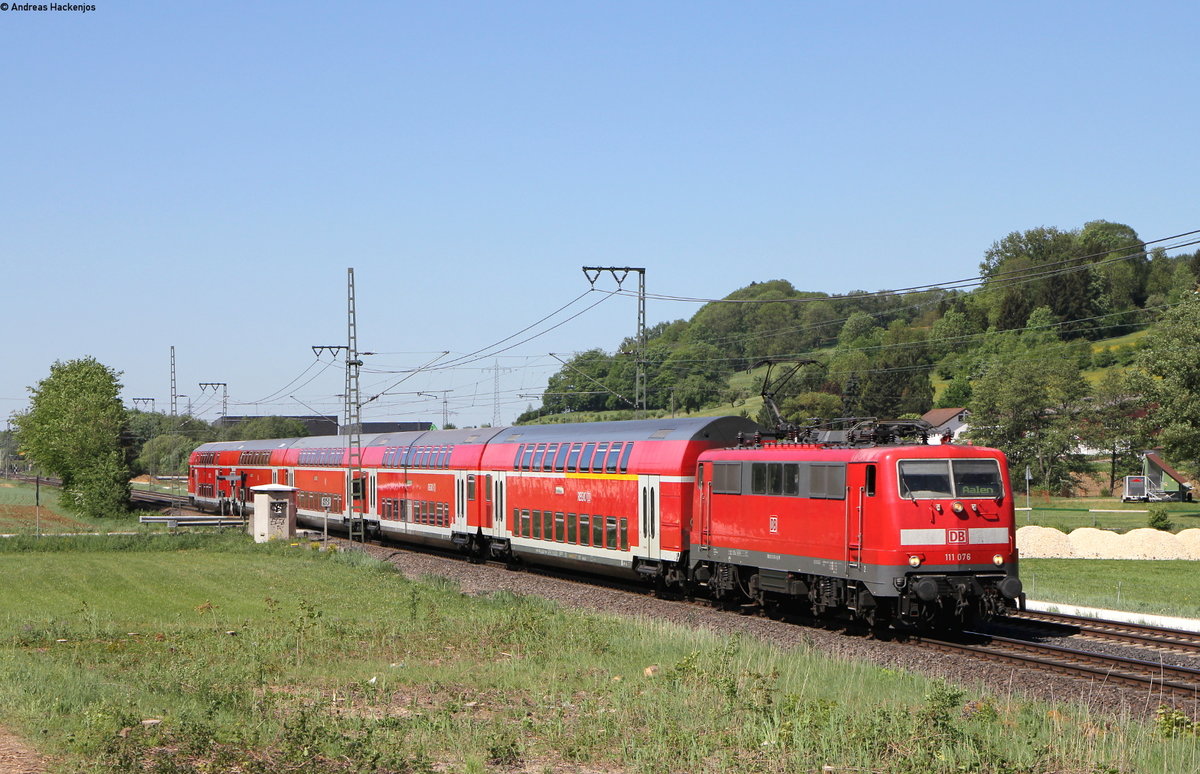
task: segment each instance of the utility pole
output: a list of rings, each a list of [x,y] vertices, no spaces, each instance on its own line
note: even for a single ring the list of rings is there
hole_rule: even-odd
[[[500,377],[501,373],[508,373],[513,369],[503,369],[499,366],[498,359],[496,359],[492,368],[483,370],[489,370],[493,371],[493,409],[492,426],[497,428],[500,424]]]
[[[215,392],[218,387],[222,389],[222,409],[221,414],[223,422],[228,416],[228,406],[227,383],[207,382],[200,382],[199,386],[202,392],[211,389]]]
[[[441,392],[442,410],[442,425],[440,429],[444,430],[449,422],[448,401],[448,394],[454,390],[441,390],[443,391],[419,392],[416,394],[419,396],[425,396],[434,398],[438,398],[437,392]]]
[[[346,367],[346,411],[350,434],[349,440],[350,496],[350,510],[349,539],[353,542],[356,537],[365,544],[365,522],[363,511],[367,495],[361,462],[361,438],[362,422],[360,388],[360,370],[362,363],[358,356],[354,270],[351,266],[347,271],[348,283],[347,289],[348,313]]]
[[[170,414],[173,417],[177,415],[177,401],[178,397],[177,392],[176,371],[175,346],[170,346],[170,393],[171,397]]]
[[[635,408],[638,418],[643,418],[647,407],[646,363],[645,354],[646,347],[645,324],[645,267],[590,267],[586,266],[581,268],[592,288],[602,272],[610,273],[620,288],[630,272],[638,272],[639,279],[638,302],[638,316],[635,385]]]

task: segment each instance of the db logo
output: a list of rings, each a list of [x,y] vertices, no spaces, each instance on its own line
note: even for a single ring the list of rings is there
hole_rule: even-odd
[[[950,529],[948,532],[948,542],[952,544],[964,544],[968,542],[968,532],[964,529]]]

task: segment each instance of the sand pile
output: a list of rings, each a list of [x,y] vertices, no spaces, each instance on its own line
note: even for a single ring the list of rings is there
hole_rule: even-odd
[[[1068,537],[1059,530],[1045,527],[1031,525],[1020,528],[1017,532],[1017,546],[1021,556],[1032,558],[1072,558],[1074,554]]]
[[[1149,528],[1136,529],[1124,534],[1092,528],[1083,528],[1072,531],[1069,536],[1056,529],[1037,526],[1024,526],[1017,531],[1017,545],[1021,556],[1031,558],[1151,559],[1167,560],[1174,559],[1200,560],[1200,529],[1183,530],[1179,535]]]
[[[1068,539],[1074,558],[1095,558],[1099,559],[1116,557],[1122,549],[1120,543],[1121,537],[1114,532],[1092,528],[1080,528],[1071,532]]]

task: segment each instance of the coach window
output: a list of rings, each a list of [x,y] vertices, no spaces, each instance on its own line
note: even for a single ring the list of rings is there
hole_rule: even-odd
[[[477,496],[476,477],[473,473],[467,476],[467,501],[475,501]]]
[[[628,539],[628,520],[625,516],[619,519],[619,548],[622,550],[627,550],[629,546]]]
[[[555,542],[564,542],[565,538],[565,518],[563,512],[556,512],[554,518],[554,529],[553,534]]]
[[[618,467],[618,462],[623,444],[619,443],[613,443],[610,448],[606,458],[605,467],[605,472],[610,473],[617,473]]]
[[[617,521],[616,517],[606,517],[606,524],[605,547],[611,549],[617,549]]]
[[[624,445],[619,464],[619,471],[622,473],[627,473],[629,461],[633,447],[633,442],[628,442]]]
[[[542,469],[542,462],[545,454],[546,444],[537,444],[535,453],[533,454],[531,470],[538,471]]]
[[[576,514],[572,513],[566,513],[566,542],[569,543],[574,544],[578,542],[578,536],[576,518]]]
[[[553,470],[554,466],[554,462],[558,449],[559,444],[550,443],[547,448],[542,467],[542,472],[549,472]]]
[[[572,445],[568,443],[563,443],[559,445],[557,454],[553,465],[553,469],[560,472],[565,470],[567,456]]]
[[[589,515],[585,514],[579,514],[579,544],[585,546],[590,545],[590,530]]]
[[[555,539],[554,530],[554,512],[548,510],[543,512],[543,521],[542,538],[545,540],[550,540]]]
[[[533,510],[531,513],[531,530],[530,537],[537,539],[541,538],[541,510]]]
[[[530,443],[525,445],[525,448],[521,458],[521,470],[531,470],[532,460],[535,450],[535,444]]]
[[[583,451],[578,463],[578,472],[586,472],[590,469],[591,459],[596,446],[595,443],[587,443],[584,447]]]
[[[575,443],[570,445],[569,455],[568,455],[565,468],[566,471],[574,472],[577,468],[578,462],[582,447],[582,443]]]
[[[520,509],[520,517],[518,522],[519,526],[519,534],[524,537],[531,537],[531,518],[529,509]],[[517,516],[518,509],[514,508],[514,520]]]
[[[600,548],[604,547],[604,517],[599,515],[592,515],[592,545]]]
[[[591,466],[592,472],[600,473],[604,473],[604,463],[608,447],[608,443],[604,442],[597,445],[594,458]]]

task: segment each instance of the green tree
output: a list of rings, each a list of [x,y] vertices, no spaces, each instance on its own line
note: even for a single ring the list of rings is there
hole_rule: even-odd
[[[960,408],[968,405],[972,395],[972,387],[969,378],[964,374],[958,374],[953,378],[937,401],[937,408]]]
[[[196,447],[196,443],[186,436],[178,434],[164,434],[156,436],[143,444],[137,463],[139,469],[153,475],[178,475],[186,473],[190,454]]]
[[[28,411],[15,417],[21,450],[45,471],[62,479],[62,502],[70,509],[88,516],[102,516],[125,512],[129,498],[127,414],[120,400],[119,374],[91,357],[53,363],[50,375],[29,390],[31,397]]]
[[[222,433],[223,440],[254,440],[280,438],[290,438],[305,437],[309,435],[307,428],[301,420],[276,416],[264,416],[251,419],[231,426]]]
[[[1079,479],[1088,469],[1087,461],[1079,451],[1075,428],[1087,393],[1087,386],[1074,359],[1063,352],[1067,345],[1061,344],[1043,349],[1039,356],[994,361],[972,387],[970,438],[975,442],[999,448],[1007,454],[1013,470],[1022,470],[1028,464],[1041,486],[1054,493],[1070,494]]]
[[[1140,372],[1146,377],[1142,383],[1154,407],[1147,418],[1158,443],[1163,446],[1168,458],[1193,475],[1200,475],[1200,398],[1200,362],[1197,358],[1196,345],[1200,338],[1200,295],[1191,292],[1179,305],[1168,311],[1147,336],[1137,362]]]
[[[1080,437],[1091,447],[1104,450],[1109,458],[1109,492],[1115,491],[1117,477],[1131,474],[1139,470],[1139,452],[1150,445],[1143,432],[1144,424],[1137,418],[1146,403],[1139,380],[1121,371],[1113,370],[1108,372],[1094,388],[1090,408],[1081,416]]]

